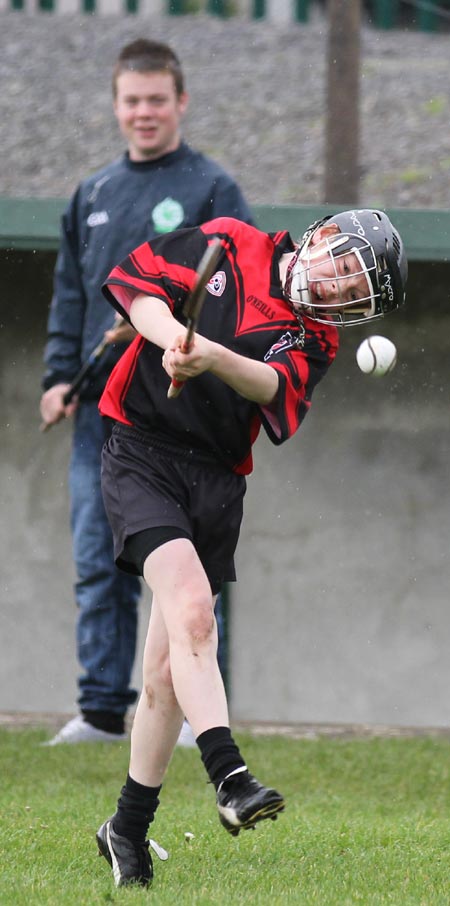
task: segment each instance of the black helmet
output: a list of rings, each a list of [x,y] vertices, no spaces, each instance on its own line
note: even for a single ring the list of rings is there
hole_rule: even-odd
[[[329,215],[311,225],[305,233],[288,268],[284,291],[298,315],[305,314],[318,321],[327,323],[331,320],[338,325],[363,323],[382,316],[400,307],[405,302],[405,286],[407,278],[407,260],[401,238],[384,212],[373,209],[356,209]],[[355,255],[360,269],[367,279],[368,295],[358,300],[359,304],[340,300],[327,306],[323,305],[320,298],[314,301],[314,292],[310,290],[314,283],[314,259],[321,251],[321,245],[334,260],[350,254]],[[313,247],[312,238],[318,229],[329,224],[336,224],[340,233],[330,240],[325,238]],[[341,277],[335,281],[339,285]]]
[[[405,288],[408,272],[407,260],[403,243],[399,234],[393,226],[389,218],[384,212],[374,209],[363,209],[346,211],[326,218],[325,222],[330,221],[337,224],[341,232],[349,235],[349,251],[352,245],[352,234],[368,242],[372,248],[376,263],[376,270],[375,275],[371,275],[371,279],[376,281],[376,312],[373,317],[382,316],[400,307],[405,301]],[[373,268],[373,261],[368,260],[365,266]],[[364,251],[360,251],[364,259]],[[343,247],[338,250],[342,253]]]

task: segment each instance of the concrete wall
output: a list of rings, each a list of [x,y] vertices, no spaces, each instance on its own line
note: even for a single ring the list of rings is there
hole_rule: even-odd
[[[450,682],[449,538],[450,534],[450,412],[449,408],[450,318],[418,317],[411,322],[406,315],[384,323],[377,331],[388,334],[398,345],[400,361],[394,374],[379,380],[360,375],[354,359],[356,333],[344,333],[341,354],[314,398],[312,409],[298,435],[279,451],[263,440],[256,455],[258,468],[248,485],[247,513],[238,556],[238,583],[232,609],[232,697],[234,718],[261,720],[443,726],[450,724],[449,688]]]
[[[450,632],[448,540],[450,532],[449,481],[450,424],[449,403],[450,314],[448,310],[448,266],[414,265],[411,269],[409,308],[371,330],[391,336],[399,347],[399,363],[394,374],[379,381],[360,375],[353,356],[358,342],[368,331],[344,331],[339,358],[316,393],[311,410],[300,433],[282,448],[274,448],[261,436],[255,448],[256,472],[250,479],[238,558],[238,583],[231,593],[231,701],[235,720],[348,722],[447,726],[450,721],[448,701]],[[1,253],[0,262],[3,292],[0,314],[1,412],[0,480],[1,497],[0,662],[0,710],[73,712],[75,708],[77,666],[74,653],[75,610],[67,508],[66,469],[70,445],[70,426],[63,423],[44,435],[39,432],[38,400],[53,254]],[[147,594],[142,607],[140,650],[149,606]]]

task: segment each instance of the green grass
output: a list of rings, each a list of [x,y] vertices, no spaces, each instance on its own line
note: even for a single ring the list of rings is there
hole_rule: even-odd
[[[442,738],[333,740],[324,738],[312,741],[236,735],[252,771],[264,782],[274,784],[286,795],[287,809],[275,824],[268,821],[234,839],[226,835],[217,820],[212,787],[205,782],[205,774],[196,750],[175,750],[152,835],[170,851],[169,862],[155,861],[155,878],[152,890],[114,888],[108,865],[96,856],[95,829],[112,812],[127,770],[128,746],[108,745],[45,748],[38,745],[48,735],[42,730],[0,731],[0,903],[4,906],[44,904],[54,906],[98,906],[152,902],[161,906],[209,906],[213,904],[310,904],[316,906],[344,906],[348,904],[410,906],[448,906],[450,899],[450,743]],[[195,835],[190,844],[184,839],[186,831]]]

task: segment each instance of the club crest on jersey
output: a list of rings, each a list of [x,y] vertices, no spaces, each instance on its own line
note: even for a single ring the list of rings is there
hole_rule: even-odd
[[[301,348],[304,344],[304,335],[300,334],[294,334],[289,331],[280,337],[280,339],[273,344],[264,357],[264,361],[266,361],[273,356],[292,348]]]
[[[185,214],[183,207],[178,201],[170,197],[167,197],[154,207],[151,214],[155,231],[159,234],[164,234],[176,229],[183,221]]]
[[[226,275],[224,271],[217,271],[211,278],[207,284],[207,290],[213,295],[217,296],[221,296],[225,290],[226,284]]]

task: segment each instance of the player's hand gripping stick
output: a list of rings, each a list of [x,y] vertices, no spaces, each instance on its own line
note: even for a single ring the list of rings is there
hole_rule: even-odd
[[[182,352],[188,353],[191,349],[196,326],[205,297],[207,284],[213,275],[217,264],[221,249],[220,239],[216,239],[209,244],[200,262],[197,272],[197,281],[184,306],[183,313],[186,318],[187,332],[182,347]],[[172,379],[167,395],[169,399],[176,398],[180,393],[185,383],[176,379]]]

